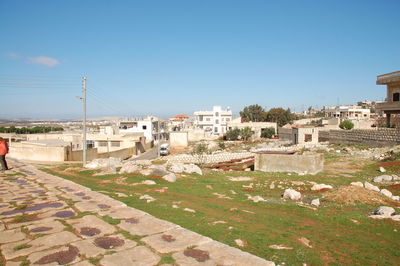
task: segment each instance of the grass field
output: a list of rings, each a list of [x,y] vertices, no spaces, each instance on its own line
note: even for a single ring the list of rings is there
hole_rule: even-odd
[[[238,247],[234,240],[239,239],[245,244],[241,249],[274,262],[289,265],[298,265],[304,263],[312,265],[341,265],[346,264],[369,265],[400,265],[399,241],[400,237],[400,223],[389,219],[377,220],[367,217],[375,208],[382,205],[396,207],[400,204],[378,195],[382,202],[378,204],[368,200],[355,201],[352,205],[346,204],[346,197],[330,200],[337,191],[355,181],[367,181],[371,182],[372,178],[380,174],[377,170],[381,163],[370,161],[333,153],[325,154],[325,170],[321,174],[300,176],[296,174],[253,172],[218,172],[210,170],[203,170],[203,175],[191,174],[179,176],[177,182],[169,183],[158,177],[144,176],[139,174],[93,175],[100,170],[82,170],[78,166],[64,165],[42,168],[47,172],[70,180],[106,194],[131,206],[232,246]],[[283,200],[281,196],[286,188],[294,188],[304,195],[302,205],[290,200]],[[332,191],[310,191],[312,185],[309,181],[335,186]],[[400,164],[396,164],[385,166],[389,174],[400,174]],[[264,197],[268,201],[256,203],[248,199],[248,195]],[[238,182],[230,181],[229,177],[251,177],[252,181]],[[146,193],[157,200],[149,203],[138,198]],[[322,206],[315,208],[309,205],[310,200],[320,198]],[[399,185],[386,187],[395,195],[400,195]],[[155,180],[156,185],[136,185],[147,179]],[[289,249],[278,250],[269,247],[273,245],[282,245]],[[300,240],[302,237],[310,241],[308,246]],[[184,211],[185,207],[194,210],[195,213]],[[122,192],[128,197],[120,197]]]

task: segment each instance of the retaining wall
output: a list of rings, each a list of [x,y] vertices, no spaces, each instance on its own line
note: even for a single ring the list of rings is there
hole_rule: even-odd
[[[389,146],[396,145],[400,144],[400,129],[384,128],[379,128],[377,129],[372,129],[364,130],[360,129],[346,130],[330,130],[328,137],[330,143],[334,143],[338,144],[342,143],[357,144],[365,144],[371,146]]]
[[[237,159],[253,156],[254,156],[254,153],[250,152],[244,152],[242,153],[222,153],[218,154],[206,155],[199,156],[195,155],[195,156],[187,154],[181,155],[172,155],[165,157],[163,158],[167,160],[168,160],[169,163],[193,163],[197,164],[198,163],[207,164],[216,163]]]

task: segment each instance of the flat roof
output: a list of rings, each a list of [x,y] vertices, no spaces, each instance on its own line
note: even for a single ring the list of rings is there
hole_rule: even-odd
[[[395,71],[390,73],[384,74],[377,76],[377,79],[376,84],[379,85],[386,84],[394,82],[400,82],[400,71]]]

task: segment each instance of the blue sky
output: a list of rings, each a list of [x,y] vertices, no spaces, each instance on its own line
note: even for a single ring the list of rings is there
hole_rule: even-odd
[[[166,117],[181,113],[192,115],[195,110],[208,110],[214,105],[229,106],[236,114],[247,105],[258,104],[266,108],[279,107],[289,108],[299,111],[311,106],[320,108],[325,105],[353,104],[360,100],[384,100],[385,87],[375,85],[376,75],[400,70],[400,0],[307,1],[205,0],[157,1],[44,1],[0,0],[0,87],[2,102],[0,117],[75,118],[81,115],[81,102],[74,97],[81,94],[81,76],[88,76],[88,117],[111,116],[142,116],[150,114]]]

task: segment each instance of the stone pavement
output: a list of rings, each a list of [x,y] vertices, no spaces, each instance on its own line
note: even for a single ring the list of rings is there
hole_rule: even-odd
[[[92,265],[172,265],[163,263],[170,262],[174,259],[173,265],[275,265],[274,263],[213,240],[166,221],[158,219],[142,211],[127,206],[123,203],[70,181],[44,173],[31,166],[18,161],[11,161],[12,170],[0,174],[0,247],[3,258],[0,265],[54,265],[65,264],[81,266]]]

